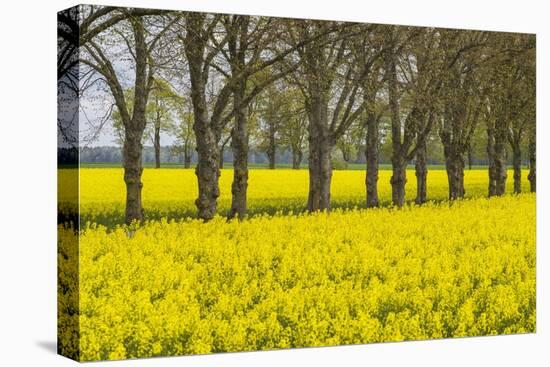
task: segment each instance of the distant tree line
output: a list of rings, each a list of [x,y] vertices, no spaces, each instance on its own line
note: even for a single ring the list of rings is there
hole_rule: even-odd
[[[303,152],[298,164],[291,148],[277,145],[273,159],[260,147],[249,150],[248,162],[254,164],[261,164],[273,169],[281,165],[285,167],[292,167],[295,162],[294,168],[307,168],[307,152]],[[93,146],[80,148],[79,161],[83,163],[111,163],[122,164],[122,151],[120,147],[114,146]],[[338,148],[332,153],[333,169],[346,169],[349,164],[366,164],[365,146],[361,145],[348,152],[348,157]],[[186,166],[185,156],[173,145],[160,147],[158,160],[162,163],[180,164],[185,168],[194,167],[198,161],[196,152],[191,152],[191,157]],[[427,165],[445,165],[445,160],[442,145],[433,142],[428,149]],[[465,160],[466,168],[473,166],[487,166],[489,162],[486,154],[480,146],[476,151],[467,156]],[[149,145],[144,145],[142,153],[142,163],[157,163],[157,153],[154,147]],[[391,150],[387,147],[381,146],[378,162],[383,165],[391,165]],[[66,155],[74,153],[67,150],[61,150],[60,164],[67,164],[77,159]],[[222,167],[233,162],[233,156],[231,151],[225,150],[223,154],[223,162]],[[529,167],[529,152],[523,149],[521,165],[525,167]],[[507,164],[511,166],[514,158],[508,153],[507,158]]]

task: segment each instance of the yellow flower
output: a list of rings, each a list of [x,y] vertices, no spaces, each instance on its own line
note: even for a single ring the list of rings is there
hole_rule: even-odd
[[[536,319],[535,272],[535,194],[512,195],[490,199],[481,197],[486,189],[486,171],[466,172],[467,193],[473,198],[452,203],[430,203],[420,207],[335,210],[328,214],[258,215],[241,222],[218,217],[207,223],[192,219],[177,221],[162,220],[147,222],[128,237],[123,226],[115,228],[92,224],[80,231],[80,258],[75,251],[76,233],[59,226],[60,296],[60,349],[69,351],[79,349],[81,360],[134,358],[154,356],[284,348],[513,333],[534,332]],[[193,212],[194,188],[191,170],[145,170],[144,204],[149,213],[155,210],[159,218],[169,213]],[[266,203],[282,207],[287,204],[298,214],[304,203],[307,172],[282,171],[277,174],[289,177],[288,184],[271,186],[278,171],[251,171],[250,198],[251,210],[264,210]],[[115,218],[123,206],[121,170],[82,170],[82,190],[83,208],[88,218]],[[335,203],[362,203],[362,172],[337,171],[334,179],[333,196]],[[435,171],[430,173],[430,192],[443,198],[447,189],[442,177]],[[223,171],[221,208],[228,204],[230,175]],[[80,325],[80,346],[74,344],[74,320]],[[382,198],[388,198],[387,189],[381,177]]]

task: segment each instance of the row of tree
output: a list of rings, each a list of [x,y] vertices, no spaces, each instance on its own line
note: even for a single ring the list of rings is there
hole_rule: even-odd
[[[249,152],[248,163],[270,169],[283,168],[299,169],[307,167],[307,140],[304,145],[304,149],[298,151],[301,160],[297,159],[295,152],[286,145],[278,145],[280,140],[276,134],[275,139],[275,155],[268,156],[269,151],[268,140],[258,140],[258,145],[251,144]],[[184,154],[183,146],[178,143],[171,145],[162,145],[158,155],[153,146],[144,143],[142,157],[144,163],[151,164],[150,167],[161,168],[166,164],[180,166],[184,168],[194,168],[197,162],[197,154],[193,149],[188,157]],[[122,166],[122,151],[121,146],[107,145],[109,146],[84,146],[80,147],[79,162],[84,163],[105,163],[117,166]],[[342,152],[341,145],[348,143],[337,143],[338,148],[332,153],[332,164],[333,170],[357,169],[366,164],[365,147],[364,142],[358,142],[358,146],[344,145],[344,149],[349,149],[347,154]],[[437,139],[429,140],[427,163],[429,167],[439,168],[445,164],[442,146]],[[487,166],[488,163],[484,140],[484,145],[474,146],[475,151],[467,154],[466,165],[469,170]],[[379,163],[384,169],[391,164],[391,141],[387,140],[379,148]],[[223,149],[223,161],[220,153],[220,168],[230,167],[233,161],[232,151],[228,149]],[[528,151],[522,148],[522,167],[528,166]],[[513,158],[508,154],[507,165],[512,166]],[[159,167],[155,166],[157,161],[161,162]],[[362,139],[366,141],[366,132]]]
[[[378,206],[378,167],[381,142],[391,143],[392,201],[397,207],[405,204],[406,168],[414,161],[418,189],[415,201],[420,204],[427,200],[428,147],[435,138],[442,144],[448,178],[450,200],[464,197],[464,160],[481,130],[484,134],[489,164],[489,195],[504,195],[507,176],[506,153],[512,150],[515,192],[521,192],[521,149],[527,146],[530,163],[529,181],[533,192],[536,184],[535,111],[535,35],[248,16],[88,6],[80,6],[58,15],[60,56],[78,49],[77,56],[58,58],[58,80],[77,78],[77,95],[98,95],[97,86],[104,86],[113,105],[113,119],[123,151],[124,180],[126,184],[126,223],[143,220],[141,198],[143,137],[152,133],[155,148],[160,150],[160,130],[170,104],[180,106],[178,111],[184,149],[195,149],[197,154],[196,172],[199,192],[196,204],[199,218],[209,220],[216,214],[219,192],[220,156],[229,142],[233,155],[232,203],[229,217],[243,218],[247,212],[248,158],[251,132],[262,126],[268,156],[275,156],[277,137],[286,136],[285,144],[292,148],[298,165],[307,139],[309,179],[308,211],[330,210],[330,190],[332,174],[332,154],[338,147],[345,156],[347,143],[362,134],[366,153],[366,207]],[[72,67],[66,60],[76,62]]]

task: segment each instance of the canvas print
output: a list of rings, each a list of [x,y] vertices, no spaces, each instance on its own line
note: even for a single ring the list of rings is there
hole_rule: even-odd
[[[79,361],[107,360],[526,333],[536,332],[536,129],[535,102],[536,36],[527,34],[260,16],[81,5],[58,12],[58,353]]]

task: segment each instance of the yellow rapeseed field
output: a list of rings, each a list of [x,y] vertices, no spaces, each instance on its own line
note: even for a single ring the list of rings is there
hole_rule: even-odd
[[[59,225],[59,301],[60,349],[82,361],[346,344],[513,333],[535,332],[536,322],[535,268],[535,194],[507,195],[500,198],[486,198],[487,171],[466,171],[467,199],[448,203],[445,171],[431,171],[427,191],[432,202],[420,207],[364,209],[364,171],[334,171],[332,191],[335,209],[331,213],[303,214],[307,189],[307,170],[251,170],[249,200],[252,216],[244,221],[228,221],[221,215],[206,224],[193,218],[196,181],[193,171],[176,169],[145,170],[143,194],[147,223],[130,227],[115,225],[122,222],[124,191],[121,169],[82,169],[80,186],[81,208],[86,223],[78,233]],[[226,211],[230,202],[231,170],[223,170],[221,181],[220,215]],[[380,197],[386,205],[390,199],[389,171],[380,172]],[[415,181],[411,170],[407,187],[408,200],[414,199]],[[71,172],[61,169],[61,181]],[[61,202],[72,198],[61,192]]]
[[[195,217],[196,213],[195,200],[198,194],[197,180],[193,169],[145,169],[143,175],[143,204],[146,218],[150,219]],[[252,169],[249,175],[248,201],[250,214],[285,212],[292,211],[296,213],[302,211],[306,205],[308,189],[308,170],[279,169],[275,170]],[[81,212],[83,221],[106,224],[119,223],[124,222],[124,209],[125,189],[122,169],[112,168],[90,168],[80,170],[80,190]],[[365,171],[357,170],[333,171],[331,198],[332,206],[344,208],[364,207],[366,191],[365,186]],[[488,187],[488,175],[486,170],[465,170],[466,197],[478,197],[487,195]],[[448,199],[447,176],[445,170],[431,170],[428,175],[428,199],[438,201]],[[231,169],[223,169],[221,173],[220,186],[220,197],[218,201],[219,212],[222,216],[228,212],[231,202],[231,185],[233,173]],[[387,205],[391,202],[390,170],[380,170],[379,195],[382,205]],[[406,191],[407,200],[414,201],[416,193],[416,179],[413,170],[409,170]],[[69,170],[60,170],[60,180],[71,178]],[[71,200],[67,196],[68,190],[60,193],[60,202]],[[527,186],[527,177],[528,171],[524,171],[524,185]],[[508,174],[511,181],[512,171]],[[512,190],[511,182],[507,187]]]
[[[451,203],[444,201],[447,191],[445,171],[430,171],[429,194],[435,201],[420,207],[412,205],[402,208],[352,209],[364,202],[364,171],[335,171],[332,196],[337,208],[330,213],[302,214],[307,192],[307,171],[275,170],[252,170],[250,176],[250,208],[255,215],[244,221],[227,221],[222,215],[207,223],[191,218],[175,220],[159,219],[131,228],[123,226],[105,226],[95,223],[122,217],[124,190],[121,169],[84,169],[81,173],[81,194],[84,217],[91,221],[78,233],[59,226],[59,317],[61,350],[83,361],[284,348],[530,332],[536,331],[535,243],[535,194],[508,195],[498,198],[485,198],[487,173],[483,171],[466,171],[467,199]],[[144,171],[144,205],[150,217],[194,215],[195,177],[191,170],[163,170]],[[220,213],[229,207],[231,171],[222,171]],[[389,172],[381,171],[380,198],[389,201]],[[410,171],[407,198],[414,199],[414,173]],[[75,324],[79,326],[80,344],[75,336]],[[260,214],[264,211],[282,211],[274,215]]]

